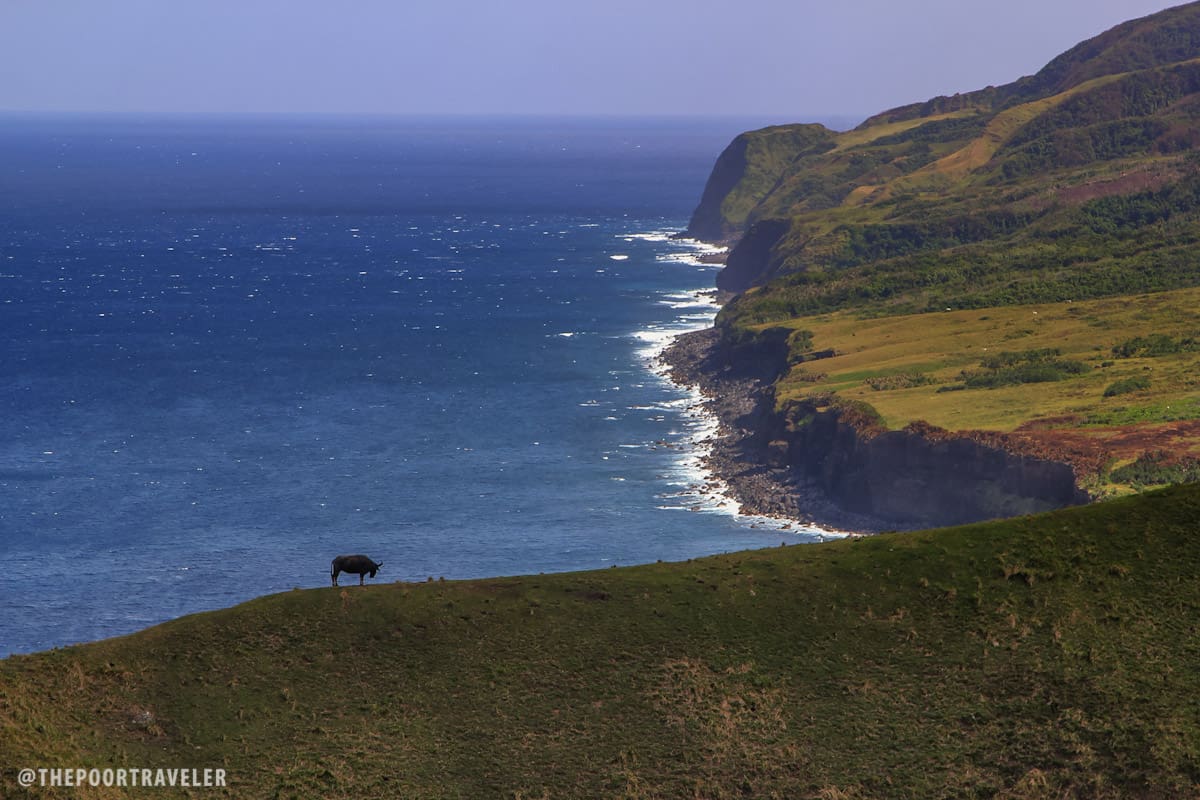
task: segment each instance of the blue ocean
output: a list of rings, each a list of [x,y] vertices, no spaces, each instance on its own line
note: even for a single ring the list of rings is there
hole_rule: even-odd
[[[340,553],[365,553],[385,564],[376,581],[447,579],[585,569],[668,560],[818,538],[816,534],[745,519],[704,489],[697,453],[713,424],[695,410],[695,398],[657,373],[651,357],[673,335],[711,320],[714,268],[696,260],[697,245],[667,238],[684,227],[717,153],[753,121],[222,117],[7,117],[0,124],[0,579],[0,656],[132,632],[163,620],[295,587],[328,586],[330,559]]]

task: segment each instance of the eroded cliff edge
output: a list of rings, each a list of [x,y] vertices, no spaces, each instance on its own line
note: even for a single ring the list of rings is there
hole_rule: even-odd
[[[915,426],[902,430],[884,431],[866,410],[833,399],[804,401],[777,408],[772,382],[787,368],[787,342],[769,337],[739,342],[715,328],[683,335],[661,356],[678,382],[699,387],[722,424],[707,465],[726,482],[745,512],[802,520],[827,527],[860,532],[915,529],[1022,515],[1089,502],[1089,495],[1079,488],[1072,466],[1023,454],[1002,436],[985,437]]]

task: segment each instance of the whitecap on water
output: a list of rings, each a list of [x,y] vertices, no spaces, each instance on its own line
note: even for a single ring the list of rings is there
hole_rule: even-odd
[[[657,496],[666,503],[657,507],[664,510],[683,510],[732,516],[745,526],[785,531],[811,539],[839,538],[846,535],[787,519],[743,514],[727,483],[707,466],[713,449],[712,439],[720,432],[720,421],[708,409],[703,395],[696,388],[680,386],[682,397],[663,404],[680,413],[683,431],[673,430],[668,434],[680,455],[664,478],[672,490]],[[672,321],[631,333],[641,345],[636,351],[647,369],[664,381],[669,381],[669,369],[661,360],[662,354],[680,334],[709,328],[713,323],[719,306],[712,291],[665,292],[657,302],[680,313]],[[725,248],[690,240],[676,240],[659,231],[633,236],[647,241],[670,241],[680,247],[679,251],[657,255],[657,260],[714,268],[718,266],[700,260],[700,256],[724,252]]]
[[[635,233],[620,237],[629,240],[638,240],[657,243],[662,242],[667,242],[672,240],[673,233],[669,231],[649,231],[651,232]],[[682,240],[685,241],[693,241],[691,240]]]

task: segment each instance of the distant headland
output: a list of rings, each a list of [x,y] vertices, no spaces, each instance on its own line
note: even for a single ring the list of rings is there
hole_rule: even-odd
[[[715,335],[691,336],[667,355],[681,379],[705,386],[728,432],[719,468],[732,478],[744,506],[836,522],[856,519],[860,529],[913,528],[1023,514],[1200,478],[1200,268],[1194,244],[1200,239],[1200,3],[1191,3],[1118,26],[1061,54],[1036,74],[1006,84],[884,111],[843,134],[819,124],[783,125],[741,134],[720,154],[685,235],[732,246],[716,285],[733,296],[718,316]]]

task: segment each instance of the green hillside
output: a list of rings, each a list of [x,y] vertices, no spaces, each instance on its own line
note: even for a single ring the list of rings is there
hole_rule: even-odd
[[[742,342],[776,328],[797,343],[774,390],[782,414],[794,400],[853,402],[893,430],[917,423],[996,442],[1013,451],[1072,463],[1080,484],[1096,494],[1129,489],[1127,466],[1138,462],[1136,487],[1200,473],[1200,381],[1194,368],[1200,324],[1190,312],[1191,288],[1200,286],[1200,3],[1191,3],[1121,25],[1069,50],[1035,74],[1002,86],[898,108],[874,116],[854,130],[786,143],[804,127],[769,129],[775,146],[760,166],[748,149],[740,183],[727,168],[697,209],[698,221],[721,209],[723,239],[735,244],[717,285],[738,294],[725,305],[717,321],[729,342]],[[1073,352],[1071,371],[1031,363],[988,380],[997,353],[1020,361],[1039,351]],[[1113,350],[1138,336],[1171,339],[1173,350],[1131,359]],[[753,142],[769,133],[755,131],[740,138]],[[715,229],[711,222],[692,231],[698,236]]]
[[[719,163],[689,231],[702,238],[741,239],[719,280],[721,287],[735,292],[770,283],[757,302],[770,302],[776,316],[859,306],[890,313],[1075,299],[1194,284],[1200,272],[1187,252],[1197,232],[1195,151],[1200,140],[1200,4],[1194,3],[1122,25],[1065,53],[1034,76],[1000,87],[886,111],[850,132],[835,134],[815,126],[783,126],[743,135],[730,147],[741,155]]]
[[[1200,486],[1188,486],[1048,515],[969,527],[740,553],[676,564],[476,581],[295,590],[216,612],[194,615],[127,637],[0,661],[0,793],[5,797],[228,796],[242,798],[548,797],[709,798],[1174,798],[1194,795],[1200,785],[1200,526]],[[229,790],[41,791],[25,795],[14,783],[16,766],[220,767],[228,770]]]
[[[736,291],[783,276],[775,290],[802,311],[807,307],[835,308],[878,303],[907,312],[938,306],[975,307],[1003,302],[1035,302],[1122,293],[1128,286],[1110,281],[1112,273],[1140,268],[1148,273],[1137,288],[1176,285],[1181,274],[1197,275],[1196,262],[1146,267],[1160,253],[1169,260],[1194,240],[1197,228],[1195,147],[1200,141],[1200,62],[1190,61],[1166,67],[1098,78],[1055,95],[995,112],[977,109],[925,121],[907,129],[817,155],[799,155],[758,205],[747,213],[748,239],[734,249],[719,284]],[[950,267],[922,281],[935,261]]]

